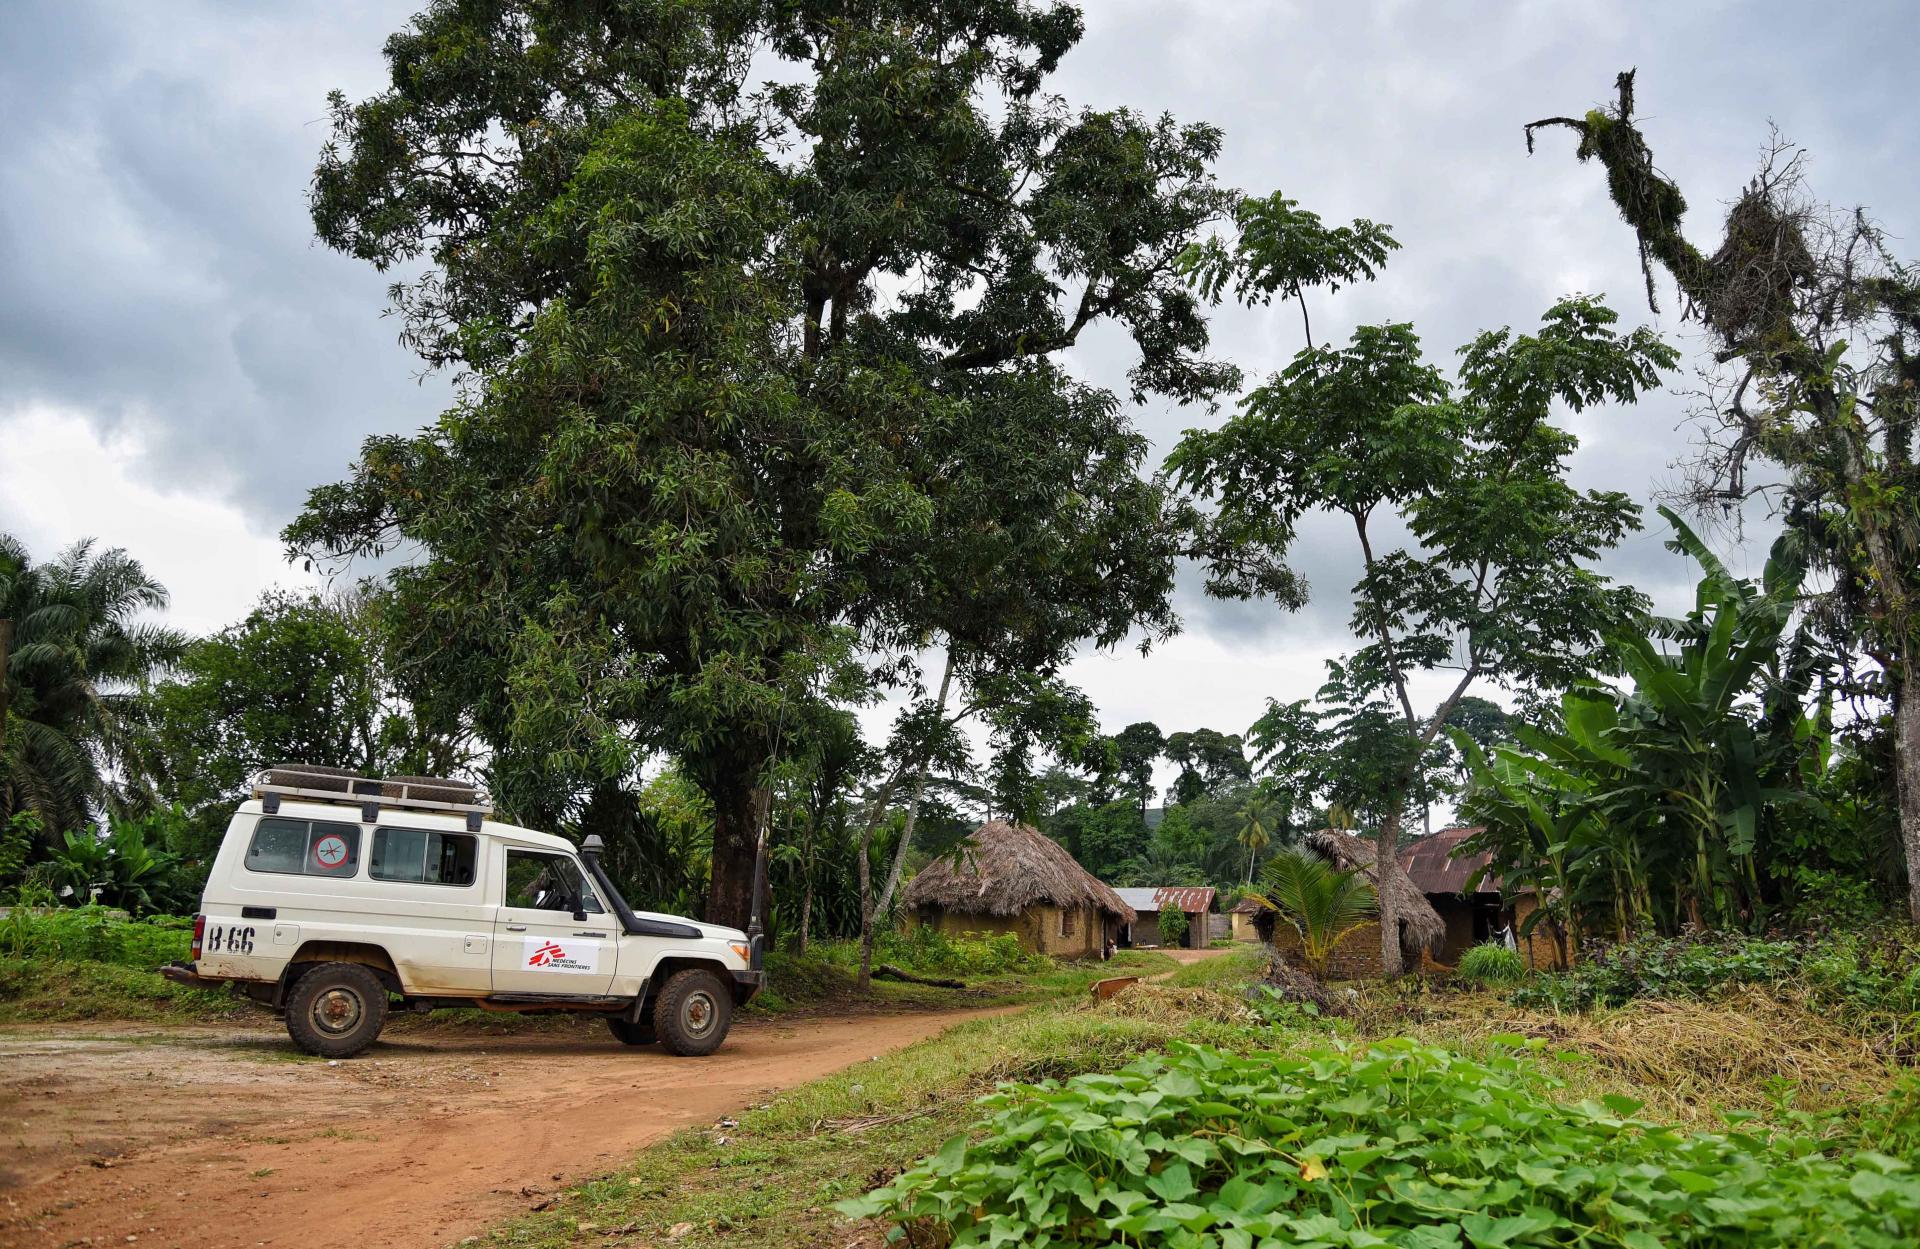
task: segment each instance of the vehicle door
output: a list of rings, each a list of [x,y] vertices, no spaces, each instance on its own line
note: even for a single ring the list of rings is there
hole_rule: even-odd
[[[571,854],[501,844],[495,851],[503,856],[495,876],[502,890],[493,943],[492,988],[495,994],[600,995],[609,992],[618,952],[616,922]]]

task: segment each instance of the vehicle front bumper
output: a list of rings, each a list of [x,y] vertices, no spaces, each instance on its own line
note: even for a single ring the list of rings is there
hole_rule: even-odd
[[[767,973],[763,968],[736,969],[731,972],[734,983],[734,995],[737,1004],[743,1005],[751,1001],[766,985]]]

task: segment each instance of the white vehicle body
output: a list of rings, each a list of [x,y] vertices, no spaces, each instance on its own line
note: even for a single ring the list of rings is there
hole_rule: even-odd
[[[592,1011],[650,1032],[650,1007],[674,972],[705,970],[729,998],[724,1015],[753,996],[764,983],[757,950],[739,930],[628,909],[593,861],[560,837],[484,818],[484,808],[438,811],[343,792],[337,799],[267,792],[239,805],[213,864],[196,923],[192,963],[168,969],[170,978],[192,984],[224,983],[283,1012],[298,980],[315,966],[349,964],[367,968],[404,1007],[477,1006],[498,1011]]]

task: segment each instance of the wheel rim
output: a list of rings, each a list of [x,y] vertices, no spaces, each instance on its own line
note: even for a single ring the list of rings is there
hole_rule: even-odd
[[[692,1037],[703,1037],[712,1032],[717,1023],[719,1011],[714,997],[708,991],[700,990],[692,993],[686,998],[682,1011],[683,1029]]]
[[[365,1013],[365,1005],[360,995],[348,987],[336,986],[323,991],[314,1000],[309,1012],[311,1022],[320,1032],[336,1036],[351,1032],[358,1026]]]

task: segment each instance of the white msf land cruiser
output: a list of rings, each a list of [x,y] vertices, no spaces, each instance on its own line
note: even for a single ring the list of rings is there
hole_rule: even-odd
[[[162,969],[171,981],[203,988],[224,984],[283,1015],[293,1041],[310,1054],[339,1058],[360,1053],[379,1036],[393,997],[415,1012],[462,1006],[502,1012],[601,1014],[617,1040],[635,1046],[659,1041],[673,1055],[707,1056],[723,1043],[735,1006],[748,1002],[765,983],[761,943],[736,930],[630,910],[599,865],[599,838],[590,836],[581,851],[561,837],[494,822],[471,785],[435,778],[367,779],[339,769],[290,764],[263,772],[233,818],[213,865],[193,931],[192,960]]]

